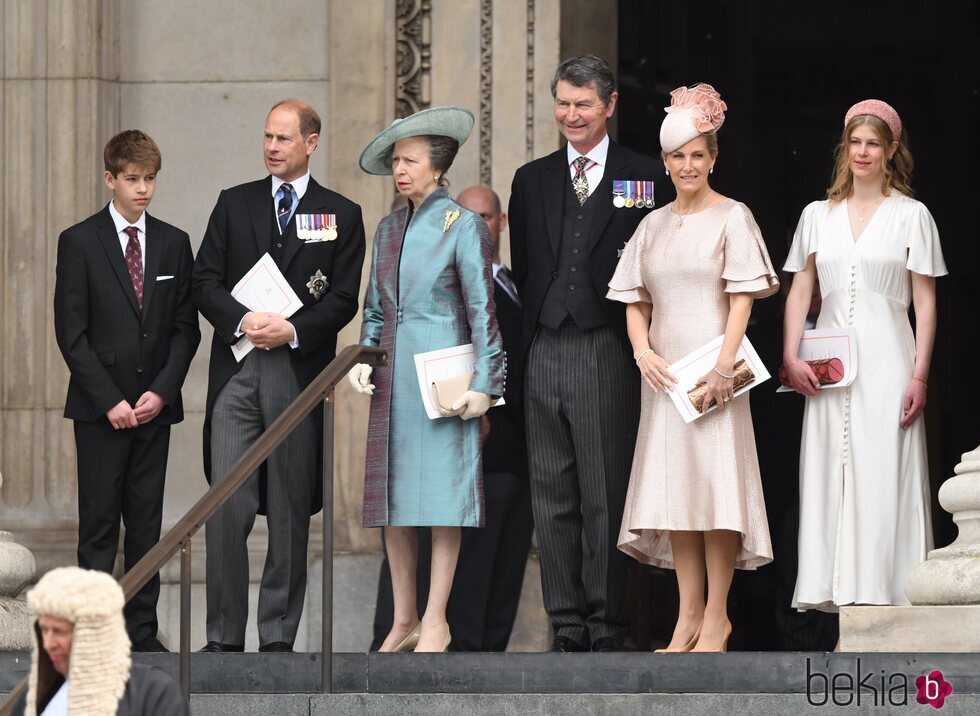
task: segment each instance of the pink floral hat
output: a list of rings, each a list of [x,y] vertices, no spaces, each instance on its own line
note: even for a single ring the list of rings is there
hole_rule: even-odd
[[[724,123],[727,104],[721,99],[720,95],[710,84],[699,83],[691,87],[679,87],[671,92],[671,106],[664,108],[667,114],[660,128],[660,142],[662,150],[666,153],[672,152],[702,134],[715,133]]]

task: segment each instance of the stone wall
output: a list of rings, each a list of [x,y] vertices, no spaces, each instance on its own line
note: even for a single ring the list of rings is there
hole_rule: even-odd
[[[0,468],[7,479],[0,494],[0,524],[36,553],[39,571],[74,562],[76,518],[74,449],[70,423],[61,417],[68,375],[53,336],[52,300],[57,233],[101,208],[111,197],[101,182],[101,150],[107,138],[120,129],[138,127],[156,138],[164,158],[151,213],[188,231],[196,250],[220,189],[265,175],[260,138],[267,109],[280,98],[299,97],[316,107],[325,122],[320,144],[311,162],[316,179],[362,204],[369,238],[394,196],[390,180],[363,174],[355,164],[361,148],[406,105],[463,104],[478,116],[477,126],[450,173],[453,191],[488,179],[506,203],[515,168],[557,147],[548,82],[558,60],[560,0],[317,0],[282,0],[271,6],[220,0],[202,3],[191,0],[54,0],[32,3],[7,1],[0,4],[2,75],[0,82],[0,271]],[[360,499],[368,402],[342,385],[337,396],[335,543],[338,555],[337,598],[358,613],[344,613],[352,628],[334,640],[336,649],[365,649],[379,542],[378,531],[360,528]],[[203,341],[184,388],[186,420],[173,430],[164,515],[165,527],[173,524],[206,489],[201,469],[201,439],[210,328],[202,319]],[[175,562],[165,570],[160,620],[171,644],[176,644]],[[541,642],[540,597],[530,597],[521,618],[529,625],[529,648]],[[264,523],[259,519],[253,537],[253,580],[260,572],[264,554]],[[203,588],[195,592],[195,641],[203,639]],[[318,618],[310,621],[308,643],[301,634],[297,647],[319,648]],[[204,536],[194,540],[194,576],[203,576]],[[358,319],[341,333],[340,345],[357,342]],[[316,533],[311,536],[311,565],[319,562]],[[526,588],[539,589],[532,564]],[[311,571],[311,597],[320,584]]]

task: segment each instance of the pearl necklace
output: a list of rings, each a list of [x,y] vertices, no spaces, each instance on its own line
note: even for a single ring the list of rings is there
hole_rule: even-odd
[[[854,205],[855,209],[858,214],[858,219],[859,223],[863,223],[865,219],[866,212],[873,208],[885,198],[884,195],[870,204],[863,208],[859,207],[856,203]]]
[[[684,221],[704,203],[711,194],[710,190],[702,200],[684,215],[677,214],[678,218],[676,225],[679,228],[683,228]],[[676,209],[676,200],[672,204]]]

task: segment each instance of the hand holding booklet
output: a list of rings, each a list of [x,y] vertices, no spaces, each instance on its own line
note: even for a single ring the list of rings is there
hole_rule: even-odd
[[[856,378],[857,365],[856,333],[853,327],[804,330],[798,351],[798,358],[808,363],[817,377],[820,390],[850,386]],[[778,388],[776,392],[793,392],[792,388],[784,384]]]
[[[690,423],[718,408],[713,402],[707,409],[703,407],[704,393],[698,390],[697,380],[711,371],[716,364],[724,339],[724,334],[710,341],[668,367],[678,381],[673,390],[667,392],[685,423]],[[747,337],[744,337],[736,354],[735,363],[736,378],[733,395],[736,397],[769,379],[770,374]]]
[[[439,407],[449,410],[454,402],[467,391],[474,371],[475,349],[472,343],[449,348],[416,354],[414,357],[422,400],[428,419],[451,417],[440,412]],[[491,405],[502,405],[505,401],[501,398]]]
[[[275,313],[288,318],[303,306],[302,301],[293,290],[269,254],[265,253],[235,286],[231,292],[232,297],[252,311],[259,312]],[[231,348],[236,361],[240,362],[255,347],[246,336],[242,336],[238,342]]]

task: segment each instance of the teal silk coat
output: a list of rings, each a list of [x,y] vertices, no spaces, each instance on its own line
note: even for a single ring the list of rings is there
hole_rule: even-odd
[[[484,221],[476,214],[457,205],[443,187],[429,195],[411,216],[409,207],[385,216],[376,232],[360,340],[363,345],[378,346],[388,351],[389,365],[375,368],[371,378],[375,388],[370,411],[363,508],[363,526],[457,526],[480,527],[484,525],[480,419],[465,421],[457,416],[429,420],[424,411],[413,355],[473,342],[477,356],[470,389],[496,396],[503,396],[506,365],[493,302],[492,239]],[[448,214],[459,211],[458,218],[444,231]]]

